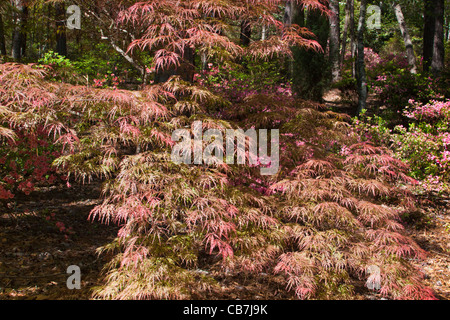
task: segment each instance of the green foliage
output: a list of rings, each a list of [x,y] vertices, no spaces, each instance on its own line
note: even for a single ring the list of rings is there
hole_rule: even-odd
[[[446,232],[450,233],[450,223],[446,223],[444,226]]]
[[[45,53],[43,58],[39,59],[39,63],[43,65],[48,65],[52,66],[56,68],[69,68],[73,67],[73,66],[69,59],[66,58],[53,51],[48,51],[50,52]]]
[[[368,67],[369,84],[370,88],[377,96],[384,107],[379,113],[383,117],[387,119],[391,119],[394,123],[403,117],[403,112],[409,101],[411,99],[425,103],[433,99],[442,99],[449,94],[448,90],[442,86],[443,79],[432,79],[429,75],[421,73],[412,74],[409,70],[405,55],[392,54],[380,59],[380,63],[372,67]],[[420,63],[418,68],[421,69]]]
[[[49,74],[50,78],[49,79],[53,81],[66,82],[75,82],[80,80],[75,65],[67,58],[58,54],[58,53],[52,51],[48,51],[50,52],[45,53],[43,57],[37,62],[43,66],[48,66],[53,70]]]
[[[450,130],[449,126],[450,114],[450,102],[431,101],[427,104],[422,104],[411,100],[409,107],[405,108],[404,115],[407,118],[412,119],[407,128],[401,125],[398,125],[391,129],[388,121],[379,116],[366,116],[364,112],[360,120],[354,120],[358,129],[363,135],[367,139],[375,142],[379,145],[389,146],[395,153],[398,158],[402,159],[410,165],[410,175],[415,178],[420,180],[421,189],[427,191],[431,190],[441,192],[449,191],[450,171],[450,154],[449,150],[450,140]]]
[[[286,72],[283,72],[283,63],[279,60],[263,61],[251,59],[247,57],[243,58],[242,65],[232,63],[216,64],[212,62],[208,63],[207,69],[196,75],[196,79],[199,83],[218,90],[226,90],[267,92],[277,85],[281,84],[286,85],[290,83]]]
[[[112,49],[108,43],[101,42],[93,45],[91,49],[81,53],[80,55],[73,57],[72,64],[80,75],[88,78],[91,82],[95,79],[102,79],[105,75],[109,78],[107,83],[112,87],[112,82],[110,76],[112,73],[122,79],[130,81],[133,79],[137,83],[142,82],[142,74],[121,57],[116,51]],[[142,61],[144,67],[147,59],[141,58],[136,61]]]

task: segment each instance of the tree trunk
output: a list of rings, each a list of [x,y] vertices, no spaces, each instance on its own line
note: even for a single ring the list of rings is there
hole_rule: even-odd
[[[16,0],[14,3],[15,10],[14,17],[14,27],[12,39],[12,56],[14,60],[19,61],[25,55],[26,51],[26,33],[25,35],[26,26],[28,11],[27,7],[22,4],[22,1]]]
[[[294,18],[293,22],[301,27],[305,27],[305,10],[302,6],[298,6]]]
[[[446,21],[445,26],[446,26],[445,37],[446,41],[450,41],[450,24],[448,20],[448,17],[446,17]]]
[[[182,60],[180,64],[177,68],[171,67],[173,68],[161,69],[156,71],[155,78],[155,83],[163,83],[169,80],[170,77],[176,75],[180,76],[182,80],[192,83],[194,78],[195,71],[195,67],[194,63],[195,59],[195,50],[190,47],[185,47],[185,48],[182,54]]]
[[[4,30],[4,26],[1,14],[0,15],[0,53],[1,55],[6,56],[7,54],[6,50],[5,37]]]
[[[283,19],[283,23],[285,27],[289,27],[292,26],[293,21],[295,12],[294,11],[294,5],[295,1],[286,0],[286,4],[285,11]],[[291,58],[289,61],[289,78],[291,78],[292,80],[294,67],[294,62]]]
[[[342,43],[341,57],[340,64],[341,71],[342,73],[347,47],[347,39],[348,33],[350,28],[353,28],[354,24],[352,20],[353,20],[353,14],[352,16],[353,6],[353,1],[355,0],[347,0],[345,8],[345,18],[343,34]],[[351,29],[350,31],[351,35],[353,32]],[[351,41],[351,45],[352,47],[352,43]],[[352,48],[349,49],[352,50]]]
[[[327,71],[328,69],[327,58],[323,52],[318,52],[304,48],[294,47],[293,49],[294,65],[292,76],[293,91],[304,99],[308,99],[316,101],[323,101],[323,94],[327,81]],[[296,11],[300,14],[295,14],[294,19],[294,23],[306,16],[305,27],[315,34],[318,42],[322,48],[326,48],[329,37],[329,32],[330,26],[328,17],[318,10],[309,9],[304,16],[301,9]]]
[[[65,9],[63,4],[58,3],[55,5],[56,25],[56,51],[59,55],[63,56],[67,56],[67,45],[65,25]]]
[[[294,11],[294,1],[287,0],[286,3],[285,11],[283,19],[283,24],[286,26],[291,26],[293,21]]]
[[[241,24],[240,41],[242,46],[248,46],[250,43],[252,29],[250,24],[249,21],[245,20],[241,22]]]
[[[182,80],[192,83],[193,83],[194,79],[195,71],[195,49],[192,47],[186,47],[183,53],[183,61],[178,69],[176,70],[176,74],[180,76]]]
[[[22,16],[21,35],[20,44],[21,48],[22,56],[26,56],[27,46],[27,34],[26,30],[28,21],[28,7],[26,6],[24,6],[22,12]]]
[[[329,17],[330,29],[329,54],[329,59],[331,67],[331,80],[333,84],[339,81],[341,77],[340,68],[339,50],[340,48],[340,27],[339,4],[339,0],[330,0],[329,4],[331,12],[331,16]]]
[[[440,76],[444,67],[445,54],[444,39],[444,22],[445,0],[437,0],[435,10],[435,24],[433,42],[433,51],[431,67],[431,71],[434,77],[438,77]]]
[[[265,24],[262,25],[261,35],[261,39],[262,41],[266,40],[267,36],[267,28]],[[265,12],[264,13],[265,15]]]
[[[433,56],[433,48],[435,29],[435,6],[436,0],[424,0],[424,20],[423,43],[423,71],[428,72],[430,68]]]
[[[123,57],[136,69],[142,74],[144,74],[145,70],[142,66],[141,66],[130,56],[122,49],[118,46],[116,44],[112,39],[111,37],[110,39],[110,43],[113,48],[117,52]]]
[[[352,1],[352,7],[350,13],[351,16],[350,21],[350,28],[349,26],[350,32],[350,46],[351,50],[352,68],[352,74],[353,78],[356,78],[356,62],[357,48],[357,44],[355,31],[355,22],[354,5],[354,1]]]
[[[368,95],[367,84],[364,55],[364,38],[365,24],[367,5],[367,0],[361,0],[360,14],[357,31],[357,55],[356,68],[357,74],[358,96],[359,96],[357,114],[359,115],[366,107],[367,93]]]
[[[446,37],[447,41],[450,41],[450,22],[447,22],[447,35]]]
[[[417,74],[416,57],[414,51],[412,42],[407,28],[400,4],[395,4],[394,9],[398,23],[399,23],[400,30],[405,44],[407,57],[409,66],[410,66],[410,72],[414,74]]]

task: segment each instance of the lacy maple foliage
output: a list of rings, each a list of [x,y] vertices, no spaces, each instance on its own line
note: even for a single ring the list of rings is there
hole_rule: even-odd
[[[172,77],[167,82],[148,86],[139,91],[116,90],[52,83],[45,80],[46,71],[31,65],[2,64],[0,68],[0,88],[2,95],[2,123],[26,128],[42,124],[61,148],[62,154],[53,164],[69,174],[69,178],[87,182],[95,178],[104,179],[103,202],[92,210],[90,218],[121,226],[116,240],[99,250],[114,252],[114,258],[108,266],[105,284],[95,292],[95,297],[111,299],[179,299],[193,297],[218,285],[213,274],[256,276],[261,273],[278,274],[285,280],[287,290],[293,290],[299,298],[351,298],[355,280],[367,280],[369,267],[376,265],[380,270],[381,293],[388,297],[404,299],[434,299],[430,289],[423,286],[420,275],[407,260],[424,257],[425,252],[405,234],[399,216],[401,212],[415,210],[413,197],[408,191],[408,185],[415,182],[406,175],[407,167],[386,150],[362,141],[351,128],[345,116],[325,110],[322,106],[287,95],[264,93],[248,93],[230,103],[225,94]],[[176,64],[184,46],[211,42],[210,48],[221,47],[232,54],[242,49],[217,32],[218,16],[236,14],[239,4],[259,5],[259,1],[149,1],[135,5],[123,14],[125,18],[141,22],[140,13],[153,18],[146,35],[130,48],[159,48],[155,56],[155,65],[167,68]],[[257,166],[216,163],[194,165],[176,164],[171,161],[172,133],[177,128],[192,128],[194,121],[201,121],[205,130],[211,128],[222,130],[234,128],[280,129],[280,170],[276,176],[261,176]],[[0,132],[11,138],[14,132],[5,127]],[[215,15],[214,23],[205,21],[201,16]],[[279,1],[263,1],[264,6],[276,5]],[[221,118],[210,115],[218,108]],[[199,268],[210,273],[199,273]]]
[[[184,1],[172,0],[155,0],[136,3],[128,9],[120,12],[119,21],[126,25],[137,26],[144,30],[138,39],[133,40],[128,51],[139,50],[149,50],[154,53],[153,67],[157,70],[164,69],[174,69],[191,62],[184,56],[188,50],[195,50],[199,54],[222,61],[245,54],[255,57],[267,58],[276,55],[291,55],[291,46],[298,46],[318,50],[322,50],[318,42],[312,39],[314,35],[307,29],[296,25],[285,25],[271,14],[278,11],[278,6],[285,3],[281,0],[267,0],[263,1],[247,0],[206,1],[190,0]],[[251,28],[263,24],[276,30],[272,36],[265,40],[252,42],[248,48],[243,48],[234,42],[227,33],[231,26],[229,21],[245,19]],[[327,12],[327,6],[317,0],[297,1],[306,6]]]
[[[23,126],[44,125],[54,137],[65,153],[54,162],[75,178],[88,181],[96,176],[105,178],[104,201],[92,211],[90,218],[121,225],[117,240],[102,249],[116,252],[104,287],[97,292],[97,297],[122,299],[159,298],[185,298],[215,285],[214,279],[203,274],[198,282],[198,268],[227,274],[246,273],[253,276],[263,272],[284,275],[287,288],[295,291],[299,298],[351,296],[353,279],[367,279],[366,269],[373,264],[381,269],[381,293],[394,298],[432,298],[432,293],[421,284],[419,273],[408,264],[408,258],[421,258],[425,253],[405,234],[399,216],[402,211],[414,209],[414,201],[406,186],[414,181],[405,174],[407,166],[393,158],[387,150],[361,142],[340,114],[319,110],[320,106],[288,96],[251,95],[227,109],[228,121],[207,116],[207,105],[221,103],[221,98],[211,92],[175,78],[164,84],[151,86],[137,92],[51,84],[44,80],[44,71],[31,66],[3,64],[1,72],[3,102],[12,101],[1,121]],[[170,161],[171,133],[175,128],[189,127],[200,119],[206,128],[238,128],[241,111],[252,107],[252,124],[257,128],[264,127],[281,128],[281,169],[277,176],[261,176],[257,167],[237,165],[177,165]],[[42,95],[46,103],[39,103]]]

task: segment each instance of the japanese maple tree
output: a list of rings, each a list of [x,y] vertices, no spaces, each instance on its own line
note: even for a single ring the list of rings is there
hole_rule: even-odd
[[[199,0],[195,1],[156,0],[137,3],[120,12],[120,22],[125,29],[137,24],[147,31],[130,45],[129,50],[149,50],[153,56],[153,65],[161,80],[138,91],[96,88],[49,82],[47,70],[30,65],[3,64],[0,73],[2,100],[2,135],[14,139],[14,128],[44,127],[63,153],[53,163],[72,178],[86,183],[98,177],[103,180],[103,202],[92,210],[90,218],[120,225],[117,239],[99,250],[113,253],[114,257],[108,266],[104,285],[95,292],[95,297],[118,299],[174,299],[200,297],[206,291],[220,289],[217,279],[241,275],[255,279],[263,273],[277,275],[283,279],[285,287],[299,298],[350,298],[354,292],[354,281],[366,281],[371,265],[380,268],[380,293],[388,297],[406,299],[435,298],[407,259],[424,257],[425,253],[403,230],[399,214],[416,210],[413,196],[407,187],[416,182],[406,175],[407,166],[393,157],[389,150],[364,142],[350,126],[346,116],[329,111],[320,104],[304,101],[275,86],[271,92],[241,91],[243,95],[229,99],[228,93],[193,82],[195,53],[202,52],[220,62],[247,55],[257,59],[280,54],[289,55],[291,46],[298,45],[315,50],[320,50],[309,31],[296,25],[286,26],[272,16],[284,1]],[[275,128],[280,130],[280,169],[275,176],[261,176],[258,166],[217,163],[177,164],[171,161],[172,132],[178,128],[193,129],[194,121],[201,121],[204,129]],[[271,26],[277,33],[263,41],[255,41],[245,48],[232,39],[230,30],[232,22],[241,18]],[[326,11],[321,1],[309,0],[300,3]],[[263,17],[257,22],[250,18]]]

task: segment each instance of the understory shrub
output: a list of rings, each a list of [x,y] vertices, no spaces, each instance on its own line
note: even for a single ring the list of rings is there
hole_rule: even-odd
[[[360,131],[366,139],[370,139],[381,145],[388,145],[395,153],[396,157],[402,160],[410,166],[410,175],[414,178],[420,180],[421,189],[424,191],[449,192],[450,166],[450,130],[449,126],[450,116],[450,101],[440,101],[432,100],[425,104],[415,101],[411,99],[403,114],[410,122],[408,126],[398,125],[394,129],[390,129],[387,122],[380,117],[376,116],[372,117],[363,117],[362,121],[355,120]]]
[[[0,71],[0,88],[2,96],[1,135],[13,139],[14,134],[9,127],[13,124],[29,131],[42,127],[62,153],[53,163],[58,169],[67,173],[69,179],[88,183],[95,178],[103,179],[102,203],[91,211],[90,218],[121,226],[116,239],[98,251],[113,253],[113,259],[107,266],[104,284],[96,290],[94,297],[108,299],[177,299],[199,297],[206,291],[219,287],[218,279],[240,275],[252,279],[263,273],[277,275],[283,279],[286,289],[302,299],[353,298],[355,282],[380,283],[379,293],[393,299],[434,299],[432,291],[423,284],[420,272],[413,267],[409,260],[423,258],[426,254],[404,231],[400,215],[416,210],[414,197],[410,190],[415,181],[407,175],[409,166],[396,158],[388,148],[376,145],[353,129],[348,116],[332,112],[320,104],[299,99],[288,92],[279,93],[277,88],[265,91],[243,91],[238,98],[221,91],[216,91],[172,77],[167,83],[150,85],[138,91],[80,86],[47,81],[47,70],[30,65],[2,64]],[[204,129],[280,129],[280,168],[275,176],[263,176],[256,165],[233,165],[217,162],[190,165],[171,162],[172,132],[176,129],[192,129],[195,121],[201,121]],[[380,270],[379,274],[370,274],[375,266]],[[255,155],[247,152],[246,159]]]
[[[52,162],[61,155],[61,150],[49,136],[50,130],[43,118],[46,112],[51,113],[51,109],[44,111],[55,97],[43,87],[40,87],[45,72],[35,67],[12,64],[0,64],[0,195],[0,199],[5,206],[11,201],[18,192],[27,195],[40,186],[49,186],[65,178],[52,166]]]
[[[405,121],[403,112],[405,107],[410,99],[423,103],[426,103],[432,99],[443,100],[450,94],[443,83],[446,79],[438,78],[433,78],[429,75],[422,72],[422,61],[418,60],[417,64],[418,74],[411,74],[405,53],[391,53],[380,56],[371,50],[367,50],[369,55],[368,60],[371,62],[367,65],[368,83],[371,91],[375,94],[383,107],[375,113],[386,119],[391,119],[394,123],[400,120]]]

